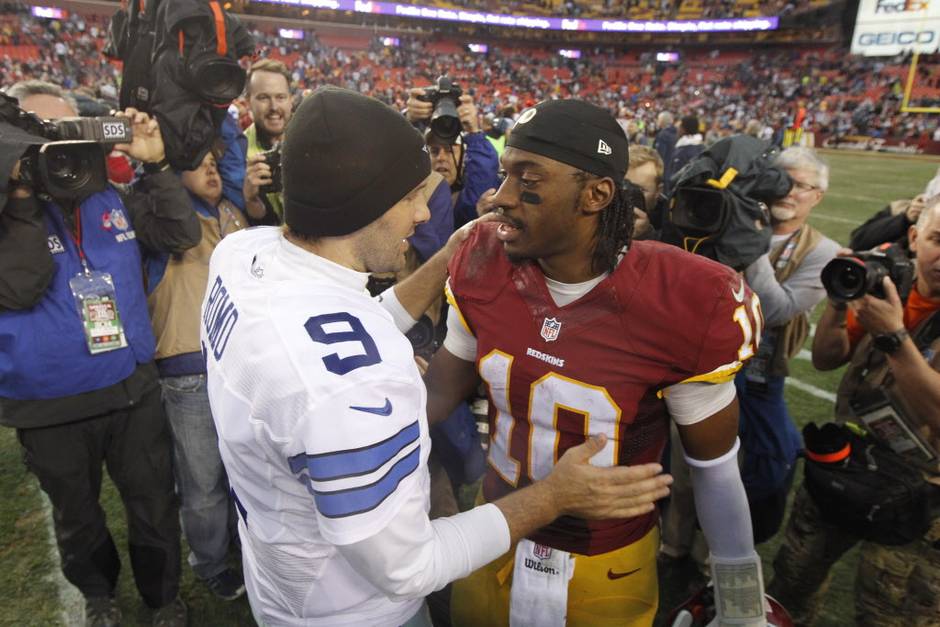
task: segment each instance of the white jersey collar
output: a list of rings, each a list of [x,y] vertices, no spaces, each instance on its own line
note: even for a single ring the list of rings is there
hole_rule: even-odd
[[[281,232],[278,243],[279,253],[284,269],[290,272],[292,278],[320,282],[326,281],[340,285],[344,287],[366,293],[366,286],[370,275],[333,262],[312,252],[306,250],[290,242]]]

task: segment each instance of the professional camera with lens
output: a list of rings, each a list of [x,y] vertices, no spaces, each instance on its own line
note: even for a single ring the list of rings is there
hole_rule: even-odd
[[[440,76],[434,86],[424,88],[424,96],[418,96],[419,99],[433,104],[433,111],[430,120],[430,128],[432,133],[440,139],[453,143],[461,132],[462,126],[457,110],[463,93],[459,85],[453,83],[448,76]]]
[[[906,300],[912,287],[914,272],[913,262],[903,250],[895,244],[885,244],[869,251],[853,252],[851,256],[834,258],[822,269],[821,280],[830,299],[836,302],[845,302],[858,299],[868,294],[884,299],[883,278],[888,277],[894,283],[902,300]]]
[[[59,199],[69,199],[82,197],[104,190],[107,185],[106,153],[105,145],[130,142],[132,138],[132,127],[127,119],[116,117],[80,118],[66,118],[53,121],[42,120],[33,114],[23,111],[15,98],[0,94],[0,121],[8,123],[32,135],[47,141],[29,147],[20,159],[20,179],[39,193]],[[9,149],[1,144],[0,149]]]
[[[263,194],[282,192],[282,187],[281,148],[278,146],[273,149],[262,153],[264,163],[268,165],[271,171],[271,183],[259,187],[259,192]]]

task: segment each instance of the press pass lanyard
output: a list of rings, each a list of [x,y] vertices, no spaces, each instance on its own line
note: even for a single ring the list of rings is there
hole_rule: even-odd
[[[109,273],[91,270],[82,246],[83,234],[81,208],[79,202],[74,205],[74,232],[69,232],[75,244],[83,270],[68,281],[73,297],[76,309],[81,320],[88,350],[93,355],[126,347],[127,343],[117,304],[114,282]]]
[[[801,229],[797,229],[787,240],[783,250],[777,260],[775,266],[775,271],[779,272],[782,269],[787,265],[798,243],[798,237]]]
[[[75,244],[84,273],[88,276],[91,272],[85,254],[82,247],[82,221],[80,204],[76,202],[73,209],[74,213],[74,229],[68,231]]]

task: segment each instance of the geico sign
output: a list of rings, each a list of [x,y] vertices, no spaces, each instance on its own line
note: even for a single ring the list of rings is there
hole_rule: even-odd
[[[874,33],[860,33],[857,43],[861,46],[878,46],[899,45],[922,44],[929,44],[934,42],[936,38],[936,33],[931,30],[925,30],[921,31],[880,32]]]

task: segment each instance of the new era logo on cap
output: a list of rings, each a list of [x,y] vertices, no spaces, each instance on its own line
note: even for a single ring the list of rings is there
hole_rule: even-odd
[[[597,153],[600,154],[608,155],[612,154],[612,150],[608,144],[602,139],[598,141]]]

